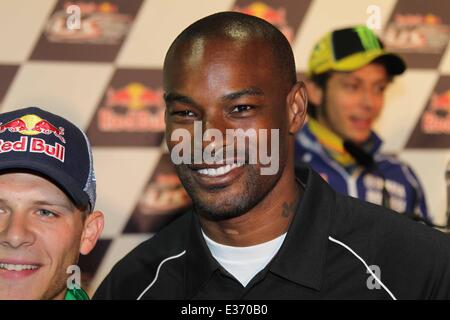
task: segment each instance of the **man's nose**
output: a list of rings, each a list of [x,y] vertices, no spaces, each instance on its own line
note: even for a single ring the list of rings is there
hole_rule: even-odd
[[[377,97],[375,92],[371,89],[367,88],[364,90],[362,103],[364,108],[371,110],[375,107]]]
[[[30,227],[27,215],[21,212],[13,212],[5,219],[6,221],[0,225],[0,245],[13,248],[18,248],[24,246],[29,246],[34,242],[35,238],[33,233],[30,229]]]
[[[203,129],[202,135],[203,139],[202,144],[202,150],[207,146],[216,150],[222,148],[225,142],[224,142],[227,127],[226,126],[226,122],[223,115],[219,112],[214,112],[216,113],[206,115],[202,122],[202,131]]]

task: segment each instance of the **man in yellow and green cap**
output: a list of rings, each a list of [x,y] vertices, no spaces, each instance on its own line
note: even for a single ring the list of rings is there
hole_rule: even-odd
[[[380,154],[382,141],[373,130],[373,125],[383,109],[385,90],[395,77],[403,73],[406,68],[404,61],[397,55],[387,52],[376,35],[365,25],[331,31],[323,36],[314,47],[309,59],[307,74],[307,86],[310,105],[308,109],[309,121],[297,135],[296,157],[298,161],[306,162],[324,178],[337,191],[372,203],[379,204],[417,219],[429,222],[424,194],[417,178],[409,166],[392,156]]]

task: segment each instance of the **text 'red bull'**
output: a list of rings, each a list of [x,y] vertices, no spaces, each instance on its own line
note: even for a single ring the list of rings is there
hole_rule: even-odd
[[[0,154],[10,152],[27,152],[29,145],[29,152],[38,153],[42,153],[46,155],[57,159],[62,162],[64,162],[65,156],[65,147],[57,142],[53,145],[47,144],[44,139],[25,137],[27,136],[23,136],[17,141],[8,141],[0,140]]]

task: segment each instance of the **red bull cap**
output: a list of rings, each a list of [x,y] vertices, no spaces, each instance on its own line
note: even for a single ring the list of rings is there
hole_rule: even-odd
[[[93,166],[93,161],[91,147],[87,137],[82,130],[64,118],[36,107],[30,107],[0,114],[0,174],[6,172],[32,172],[46,177],[67,194],[77,207],[88,208],[92,212],[95,206],[96,194],[96,181]]]

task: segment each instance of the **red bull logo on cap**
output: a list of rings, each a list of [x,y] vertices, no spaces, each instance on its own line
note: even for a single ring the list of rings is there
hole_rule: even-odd
[[[14,133],[16,132],[26,136],[33,136],[41,134],[48,135],[53,135],[63,143],[67,143],[64,138],[64,128],[55,126],[48,121],[36,115],[26,115],[10,121],[4,124],[0,122],[0,133],[3,133],[7,131]],[[17,141],[7,141],[0,139],[0,154],[13,151],[16,152],[26,152],[29,145],[29,151],[36,153],[43,153],[64,162],[65,152],[65,147],[57,142],[53,145],[48,144],[45,140],[34,137],[29,139],[28,137],[22,137]]]
[[[5,124],[0,123],[0,134],[7,130],[11,132],[18,132],[24,135],[32,135],[43,134],[50,135],[52,134],[56,137],[62,142],[65,143],[65,139],[63,138],[64,132],[64,128],[60,127],[58,128],[46,120],[43,119],[36,115],[25,115],[20,118],[16,119],[10,121]]]

